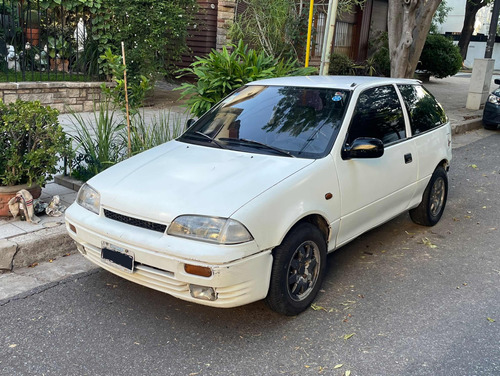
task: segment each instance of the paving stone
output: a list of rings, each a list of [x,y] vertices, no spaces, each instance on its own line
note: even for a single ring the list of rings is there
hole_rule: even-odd
[[[49,183],[43,188],[42,192],[47,195],[52,197],[55,195],[60,195],[58,196],[69,194],[75,192],[71,189],[55,183]]]
[[[0,239],[3,239],[8,238],[26,233],[27,232],[23,230],[18,227],[14,226],[15,225],[8,223],[10,224],[5,224],[0,226]]]

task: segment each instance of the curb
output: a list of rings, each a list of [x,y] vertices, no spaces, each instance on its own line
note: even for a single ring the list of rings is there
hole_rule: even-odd
[[[7,239],[0,240],[0,270],[0,274],[3,271],[9,272],[15,269],[26,267],[35,263],[46,261],[57,258],[69,253],[76,253],[76,247],[72,239],[67,233],[65,224],[62,224],[56,227],[47,228],[31,233],[20,235]]]
[[[478,129],[483,127],[482,118],[476,118],[478,119],[473,119],[459,123],[460,124],[452,124],[452,135],[462,134],[472,130]]]

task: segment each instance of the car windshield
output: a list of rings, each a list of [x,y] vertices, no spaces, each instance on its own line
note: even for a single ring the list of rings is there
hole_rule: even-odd
[[[341,126],[349,98],[349,91],[336,89],[250,85],[241,88],[226,98],[204,115],[180,137],[179,141],[248,152],[314,159],[324,157],[330,150]]]

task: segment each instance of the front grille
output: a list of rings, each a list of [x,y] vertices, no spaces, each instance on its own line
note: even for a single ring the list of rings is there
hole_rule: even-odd
[[[166,225],[144,220],[139,219],[127,216],[105,209],[104,208],[104,213],[107,218],[127,224],[134,226],[143,228],[155,231],[164,233],[166,229]]]

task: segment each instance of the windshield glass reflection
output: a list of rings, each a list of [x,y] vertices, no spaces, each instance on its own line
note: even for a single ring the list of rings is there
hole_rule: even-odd
[[[316,88],[261,86],[244,86],[225,99],[196,122],[179,140],[192,143],[202,144],[213,147],[218,143],[229,149],[304,158],[321,158],[329,152],[340,128],[349,99],[349,92],[345,90]],[[210,139],[216,140],[215,145]]]

